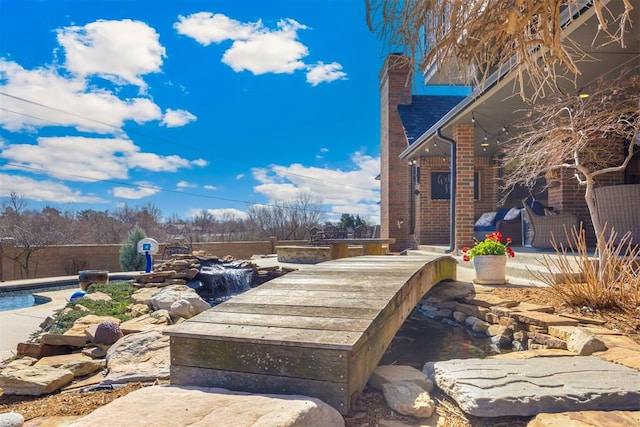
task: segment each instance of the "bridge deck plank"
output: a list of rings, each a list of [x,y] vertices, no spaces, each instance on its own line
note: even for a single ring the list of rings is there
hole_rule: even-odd
[[[301,394],[321,398],[344,414],[348,411],[361,392],[395,334],[416,304],[429,289],[441,280],[455,279],[456,262],[452,257],[364,256],[338,259],[289,273],[235,297],[191,319],[167,329],[165,333],[171,337],[171,384],[230,388],[235,390],[262,393]]]

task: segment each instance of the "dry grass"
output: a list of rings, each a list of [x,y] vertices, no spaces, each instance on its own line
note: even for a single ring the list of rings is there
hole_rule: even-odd
[[[615,244],[616,233],[612,233],[606,241],[601,253],[597,249],[594,257],[588,254],[585,230],[571,230],[571,243],[568,248],[558,246],[554,240],[553,245],[556,252],[556,257],[544,256],[543,264],[552,275],[560,274],[562,279],[559,283],[547,276],[530,271],[537,279],[548,284],[552,292],[561,300],[572,306],[579,307],[620,309],[640,307],[640,265],[638,259],[640,255],[640,246],[634,245],[628,232],[621,240],[619,244]],[[605,239],[604,230],[598,238]]]

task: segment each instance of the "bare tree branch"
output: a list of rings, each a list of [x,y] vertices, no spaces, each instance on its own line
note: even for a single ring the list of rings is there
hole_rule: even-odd
[[[580,73],[578,63],[591,58],[571,39],[563,36],[563,27],[576,18],[585,6],[585,1],[575,0],[365,0],[369,28],[378,34],[391,51],[402,51],[410,65],[417,64],[422,72],[434,66],[448,77],[481,87],[492,72],[510,67],[514,62],[519,65],[517,69],[521,96],[525,98],[523,73],[527,73],[536,92],[532,95],[533,99],[544,96],[546,88],[554,92],[559,79],[574,78]],[[592,0],[592,6],[595,11],[599,25],[594,36],[605,34],[605,44],[616,43],[625,46],[624,36],[631,27],[630,14],[633,6],[629,0],[624,0],[624,11],[615,16],[604,0]]]

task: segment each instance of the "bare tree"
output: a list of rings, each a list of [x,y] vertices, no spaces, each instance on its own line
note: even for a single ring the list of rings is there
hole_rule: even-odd
[[[71,220],[56,209],[49,207],[45,207],[42,212],[26,209],[27,205],[23,196],[12,192],[9,198],[2,203],[2,211],[0,217],[0,236],[5,244],[0,245],[0,252],[20,265],[22,278],[26,278],[35,277],[34,267],[31,262],[33,254],[49,245],[67,243],[72,233],[70,232]],[[9,246],[5,243],[9,241],[13,243]]]
[[[127,230],[124,225],[115,218],[109,214],[108,210],[102,211],[98,211],[91,209],[86,209],[78,212],[75,218],[75,232],[73,238],[74,243],[86,243],[109,244],[119,243],[123,240]]]
[[[585,189],[585,197],[597,240],[598,254],[604,254],[606,241],[602,238],[604,226],[596,208],[594,190],[598,178],[606,174],[624,171],[635,153],[639,150],[640,140],[640,76],[637,69],[624,71],[615,79],[600,79],[586,91],[588,97],[580,98],[572,94],[556,94],[544,103],[540,102],[527,111],[525,118],[515,124],[518,136],[505,143],[505,169],[509,171],[505,177],[505,186],[509,189],[520,183],[531,187],[540,176],[549,176],[563,170],[571,171],[577,180]]]
[[[539,91],[534,96],[544,95],[545,88],[555,89],[558,78],[565,78],[566,71],[575,77],[579,72],[578,62],[590,58],[568,37],[563,37],[562,27],[577,17],[586,2],[578,0],[407,0],[365,0],[369,28],[376,32],[390,49],[404,51],[407,61],[424,71],[434,65],[443,73],[480,87],[494,70],[509,67],[515,63],[526,67],[518,67],[520,92],[524,99],[524,72]],[[592,6],[595,10],[599,25],[596,31],[607,36],[607,41],[625,46],[624,34],[631,27],[630,14],[633,7],[631,0],[623,0],[624,10],[619,16],[610,11],[605,0],[592,0]]]
[[[325,215],[321,208],[322,200],[318,197],[305,193],[301,193],[296,197],[288,201],[280,201],[268,206],[262,206],[254,205],[249,208],[249,222],[260,231],[265,237],[274,236],[284,240],[293,239],[300,239],[304,238],[307,232],[307,228],[322,223]]]

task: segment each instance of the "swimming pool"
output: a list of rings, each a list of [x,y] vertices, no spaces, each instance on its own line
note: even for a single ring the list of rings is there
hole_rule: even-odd
[[[63,277],[53,277],[48,280],[34,279],[33,283],[25,284],[24,282],[19,284],[13,284],[10,282],[4,282],[0,287],[0,312],[13,310],[35,306],[49,302],[51,299],[39,293],[70,289],[79,289],[79,282],[77,278]],[[108,276],[113,280],[130,280],[133,276],[127,273],[115,273]]]
[[[22,308],[30,307],[46,303],[51,301],[51,298],[39,295],[35,295],[31,293],[25,293],[23,294],[1,295],[0,298],[0,312],[14,310]]]

